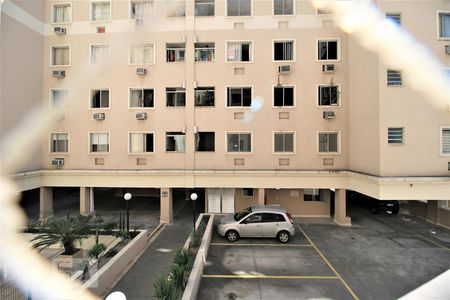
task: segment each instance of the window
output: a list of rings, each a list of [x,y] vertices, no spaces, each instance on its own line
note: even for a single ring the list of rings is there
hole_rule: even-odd
[[[129,133],[129,153],[131,154],[142,153],[149,153],[154,152],[154,137],[153,133]]]
[[[228,87],[227,90],[227,106],[230,107],[249,107],[251,106],[252,96],[252,88],[250,87]]]
[[[450,12],[440,12],[438,13],[439,33],[439,38],[449,39],[450,37]]]
[[[195,16],[214,16],[215,10],[215,5],[214,0],[195,0]]]
[[[439,201],[440,203],[440,205],[439,206],[444,209],[449,210],[450,210],[450,200],[443,200]]]
[[[321,201],[321,190],[317,189],[304,189],[304,201],[313,201],[317,202]]]
[[[90,133],[90,152],[93,153],[104,153],[109,152],[109,133]]]
[[[67,153],[69,148],[69,146],[68,133],[52,133],[51,135],[51,139],[50,152],[53,153]]]
[[[251,152],[252,148],[251,147],[251,133],[227,133],[227,152]]]
[[[167,99],[166,106],[169,107],[174,107],[185,106],[185,89],[183,88],[166,88],[166,95]]]
[[[275,41],[274,44],[274,61],[293,61],[294,59],[294,41]]]
[[[275,86],[274,89],[274,104],[272,104],[276,107],[293,107],[294,105],[294,87]]]
[[[294,133],[292,132],[287,133],[283,132],[276,132],[278,133],[274,133],[274,153],[294,153]]]
[[[185,17],[185,5],[186,7],[184,0],[182,1],[171,0],[167,0],[167,17]]]
[[[318,143],[319,153],[338,153],[339,151],[339,133],[335,132],[319,132],[318,135]]]
[[[149,15],[149,14],[153,7],[154,1],[152,0],[131,0],[130,5],[130,19],[142,19]]]
[[[339,59],[338,52],[338,40],[319,40],[318,43],[318,60],[337,60]]]
[[[149,88],[131,88],[130,91],[130,108],[150,108],[154,107],[154,90]]]
[[[286,221],[283,215],[274,213],[263,213],[262,216],[262,222],[264,223],[281,222],[286,222]]]
[[[250,16],[251,14],[251,0],[227,0],[227,16]]]
[[[254,195],[254,189],[252,188],[242,188],[242,196],[245,197],[253,197]]]
[[[195,43],[195,61],[214,61],[215,59],[215,43]]]
[[[53,4],[52,7],[52,23],[57,24],[71,23],[71,3],[59,3],[57,4]]]
[[[166,62],[183,62],[185,57],[185,43],[177,43],[169,44],[170,43],[166,44]]]
[[[403,144],[403,135],[404,131],[403,128],[398,128],[390,127],[392,128],[388,128],[388,144]]]
[[[54,107],[59,107],[63,105],[68,99],[68,90],[62,89],[52,89],[51,92],[51,106]]]
[[[317,9],[317,14],[333,14],[333,10],[329,8],[319,8],[321,9]]]
[[[54,66],[69,66],[70,64],[70,50],[69,46],[52,46],[51,49],[51,65]]]
[[[252,61],[252,42],[227,42],[227,61],[230,62],[248,62]]]
[[[201,107],[202,106],[214,106],[215,104],[215,88],[213,87],[199,87],[195,89],[195,106]]]
[[[273,14],[276,15],[293,15],[293,5],[294,1],[292,0],[273,0]]]
[[[339,86],[335,85],[319,85],[318,88],[318,105],[321,106],[338,106],[339,104],[340,93]]]
[[[399,13],[386,13],[386,19],[390,20],[390,21],[399,26],[401,25],[401,14]]]
[[[109,108],[109,90],[107,89],[98,89],[94,90],[91,90],[91,108]]]
[[[130,48],[130,64],[153,64],[155,63],[155,59],[154,44],[152,43],[145,43],[147,44],[142,44],[132,45]]]
[[[90,63],[93,64],[107,64],[109,61],[109,45],[91,45],[91,58]]]
[[[390,86],[401,86],[402,84],[402,75],[401,71],[393,70],[387,70],[387,85]]]
[[[196,148],[195,150],[200,152],[215,151],[215,133],[213,132],[198,132],[196,136]]]
[[[181,132],[167,132],[166,135],[166,151],[169,152],[185,152],[185,134]]]
[[[450,155],[450,127],[445,127],[441,128],[441,154],[444,155]]]
[[[96,1],[91,3],[91,21],[109,21],[111,18],[111,5],[110,1]]]

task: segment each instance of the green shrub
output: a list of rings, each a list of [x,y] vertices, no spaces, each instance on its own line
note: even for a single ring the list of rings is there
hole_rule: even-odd
[[[178,248],[176,252],[174,258],[173,263],[178,265],[180,266],[184,266],[190,264],[191,260],[191,258],[188,251],[182,248]]]
[[[155,293],[154,297],[159,300],[175,300],[179,299],[180,293],[178,289],[174,284],[172,280],[169,280],[168,276],[164,274],[157,278],[157,279],[154,284],[154,287]]]
[[[169,279],[177,289],[181,290],[185,290],[184,289],[187,283],[189,276],[190,270],[188,265],[184,265],[172,264],[169,275]]]

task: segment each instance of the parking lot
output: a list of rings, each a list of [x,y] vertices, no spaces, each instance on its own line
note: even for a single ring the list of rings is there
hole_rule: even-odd
[[[212,240],[197,299],[391,299],[395,300],[450,268],[450,231],[430,224],[420,219],[401,214],[396,216],[384,215],[373,215],[362,208],[357,208],[351,212],[353,227],[347,228],[338,226],[328,220],[296,219],[296,236],[286,245],[270,239],[244,239],[231,243],[218,235],[216,226]]]

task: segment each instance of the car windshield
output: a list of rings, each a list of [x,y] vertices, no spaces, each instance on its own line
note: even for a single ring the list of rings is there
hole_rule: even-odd
[[[246,216],[250,213],[252,212],[251,207],[247,207],[249,208],[246,208],[235,214],[234,217],[235,221],[239,221],[240,220]]]

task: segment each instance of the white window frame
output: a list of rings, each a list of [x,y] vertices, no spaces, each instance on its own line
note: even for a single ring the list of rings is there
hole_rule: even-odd
[[[110,154],[111,152],[111,136],[110,132],[106,132],[102,131],[103,132],[88,132],[88,152],[89,154],[100,155]],[[108,140],[108,151],[106,152],[91,152],[91,134],[107,134]]]
[[[66,154],[70,154],[70,133],[68,132],[57,131],[55,132],[50,132],[49,135],[49,144],[48,153],[51,154],[59,154],[57,155]],[[52,135],[54,134],[67,134],[67,151],[65,152],[52,152]]]
[[[341,131],[317,131],[316,138],[317,155],[340,155],[341,153]],[[331,134],[333,133],[337,134],[337,152],[320,152],[319,149],[319,135],[322,134]]]
[[[272,99],[272,108],[279,109],[292,109],[296,108],[296,85],[288,84],[286,85],[282,85],[280,86],[276,85],[272,85],[272,91],[271,89]],[[275,100],[274,89],[276,88],[293,88],[293,106],[275,106]]]
[[[292,0],[293,4],[293,10],[292,14],[288,14],[276,15],[274,9],[275,11],[274,4],[274,0],[270,1],[272,2],[272,16],[275,17],[292,17],[296,15],[296,0]]]
[[[317,38],[316,41],[315,50],[316,48],[316,61],[321,62],[337,62],[341,61],[341,39],[337,37],[333,37],[327,38],[328,37],[324,37],[320,38]],[[337,43],[337,59],[329,59],[323,60],[319,58],[319,42],[323,42],[324,41],[328,42],[332,41],[336,41]]]
[[[203,42],[199,43],[194,43],[194,59],[195,63],[206,63],[215,62],[216,60],[216,53],[215,51],[216,47],[216,43],[214,42]],[[212,60],[195,60],[197,50],[213,50],[213,56]],[[214,44],[214,48],[204,48],[196,47],[195,44]]]
[[[251,88],[251,101],[253,101],[254,93],[254,86],[252,85],[229,85],[225,86],[225,108],[230,109],[249,109],[251,108],[251,104],[250,106],[228,106],[228,88]],[[217,100],[216,98],[215,101]]]
[[[250,15],[240,16],[228,16],[228,0],[224,0],[225,8],[225,9],[224,13],[226,18],[246,18],[253,17],[254,15],[254,1],[252,0],[250,0],[250,6],[251,4],[250,11]]]
[[[211,4],[212,2],[214,9],[213,8],[214,13],[211,15],[197,15],[196,12],[196,5],[195,0],[194,1],[194,16],[197,17],[214,17],[216,15],[216,11],[215,7],[216,5],[215,0],[210,0],[210,2],[206,3],[200,3],[203,4]]]
[[[225,154],[234,155],[252,155],[254,151],[254,132],[252,131],[225,131]],[[229,152],[228,149],[228,134],[250,134],[251,147],[250,151],[240,152],[242,151],[236,152]]]
[[[72,6],[73,8],[72,2],[56,2],[51,4],[51,24],[54,25],[62,25],[71,24],[72,22]],[[54,22],[54,7],[57,6],[62,6],[64,5],[68,5],[70,6],[69,11],[69,21],[65,22]]]
[[[317,96],[316,101],[316,107],[319,108],[326,108],[337,107],[341,107],[342,97],[342,95],[341,84],[339,84],[333,83],[333,86],[336,86],[338,91],[338,104],[336,105],[319,105],[320,96],[319,95],[319,87],[323,86],[328,87],[330,86],[330,83],[323,83],[321,84],[316,84],[316,87],[315,92]]]
[[[142,1],[136,0],[129,0],[128,3],[129,4],[128,11],[128,16],[129,20],[133,20],[132,21],[136,20],[136,19],[135,15],[133,18],[131,10],[132,6],[132,2],[141,2],[146,3],[144,2],[150,3],[150,10],[146,13],[149,13],[143,17],[146,17],[152,14],[153,10],[154,10],[155,0],[147,0],[149,1],[143,0]]]
[[[272,131],[272,154],[277,155],[291,155],[296,154],[296,132],[294,131]],[[275,134],[293,134],[293,151],[291,152],[276,152],[275,149]]]
[[[296,62],[296,40],[294,39],[273,39],[272,42],[272,62],[279,63],[281,64],[284,63]],[[293,51],[292,49],[293,56],[292,54],[293,58],[292,60],[275,60],[275,51],[274,47],[276,42],[292,42],[293,44]]]
[[[58,107],[54,104],[53,97],[53,92],[56,91],[66,91],[69,99],[70,95],[69,96],[70,90],[66,88],[50,88],[49,91],[49,106],[53,108]],[[63,107],[68,107],[68,103],[66,101],[66,105],[62,106]]]
[[[166,41],[165,48],[165,63],[182,63],[186,62],[186,43],[184,42],[176,43],[167,43]],[[167,51],[182,51],[180,50],[184,50],[184,53],[183,60],[179,60],[169,61],[168,62]],[[180,48],[168,47],[168,44],[170,45],[179,44],[184,44],[184,48]]]
[[[166,8],[168,8],[166,11],[166,17],[169,18],[184,18],[186,17],[187,9],[187,2],[186,2],[183,0],[165,0],[166,2]],[[182,15],[178,13],[182,11],[178,8],[182,6],[183,6],[184,10],[184,14]],[[173,9],[168,9],[171,7]]]
[[[155,150],[155,132],[153,131],[129,131],[127,135],[128,137],[127,147],[129,156],[130,155],[154,155],[156,151]],[[153,142],[153,151],[151,152],[131,152],[131,142],[130,137],[131,139],[131,134],[152,134]]]
[[[98,88],[90,88],[89,91],[89,110],[93,111],[94,110],[110,110],[112,105],[111,99],[112,101],[111,88],[109,87],[100,87]],[[107,107],[93,108],[92,105],[92,92],[96,90],[101,90],[99,91],[108,90],[109,92],[109,98],[108,100],[109,106]]]
[[[89,47],[89,65],[92,66],[101,66],[110,65],[111,57],[111,48],[110,44],[90,44]],[[104,59],[104,63],[93,63],[92,60],[92,51],[94,46],[108,46],[108,57],[105,61]]]
[[[205,86],[201,85],[203,86],[199,86],[196,88],[194,88],[194,108],[212,108],[216,107],[217,103],[217,99],[216,88],[215,86]],[[210,106],[206,106],[196,105],[196,101],[195,96],[196,98],[196,92],[198,88],[206,88],[209,87],[214,88],[214,105]]]
[[[148,110],[155,109],[156,105],[156,89],[155,87],[143,86],[139,86],[135,87],[128,87],[128,109],[133,110]],[[131,104],[131,90],[143,90],[146,89],[152,89],[154,98],[153,101],[153,107],[132,107]]]
[[[165,90],[165,107],[170,109],[173,108],[186,108],[188,105],[187,93],[187,89],[182,87],[166,87]],[[168,93],[167,89],[177,89],[174,91],[169,91],[175,95],[182,92],[182,90],[177,90],[180,89],[184,89],[185,101],[184,106],[182,106],[176,105],[176,96],[175,98],[175,102],[173,106],[169,106],[167,100],[168,100],[167,95],[168,97]]]
[[[164,147],[165,153],[186,153],[187,147],[186,149],[187,144],[186,143],[187,135],[181,131],[165,131],[164,138]],[[170,132],[179,132],[183,133],[182,136],[184,136],[184,151],[168,151],[167,148],[167,141],[168,133]],[[174,135],[168,135],[171,136],[176,136]]]
[[[112,18],[112,1],[110,0],[91,0],[90,3],[89,7],[90,13],[89,11],[90,18],[90,22],[95,23],[104,23],[111,22]],[[94,20],[93,17],[93,4],[96,3],[100,3],[103,2],[109,2],[109,19],[105,20]]]
[[[437,30],[436,35],[437,33],[437,38],[438,40],[449,41],[450,39],[450,37],[441,37],[440,34],[440,25],[439,14],[443,13],[446,14],[450,14],[450,10],[438,10],[436,13],[436,22]]]
[[[148,65],[155,65],[156,63],[156,43],[154,42],[143,42],[141,43],[136,43],[129,46],[128,51],[128,64],[133,66]],[[152,45],[153,47],[153,54],[152,61],[154,62],[146,63],[135,63],[131,62],[131,56],[133,47],[140,46],[145,46],[148,45]]]
[[[387,130],[386,135],[387,133],[386,140],[388,145],[391,146],[401,146],[405,144],[405,127],[403,126],[391,126],[387,128]],[[401,142],[397,143],[390,143],[389,140],[389,129],[401,129],[402,136],[401,137]]]
[[[63,44],[65,45],[51,45],[50,48],[50,57],[49,66],[52,68],[58,68],[67,67],[71,67],[71,45],[67,44]],[[68,56],[68,64],[66,65],[53,65],[53,48],[68,48],[69,52]]]
[[[450,153],[444,153],[443,150],[443,130],[446,129],[450,130],[450,126],[440,126],[440,156],[449,157],[450,155]]]
[[[245,64],[254,63],[254,41],[252,40],[225,40],[225,63],[234,64]],[[230,43],[250,43],[250,50],[249,52],[250,56],[250,60],[248,61],[229,61],[228,58],[228,44]]]

